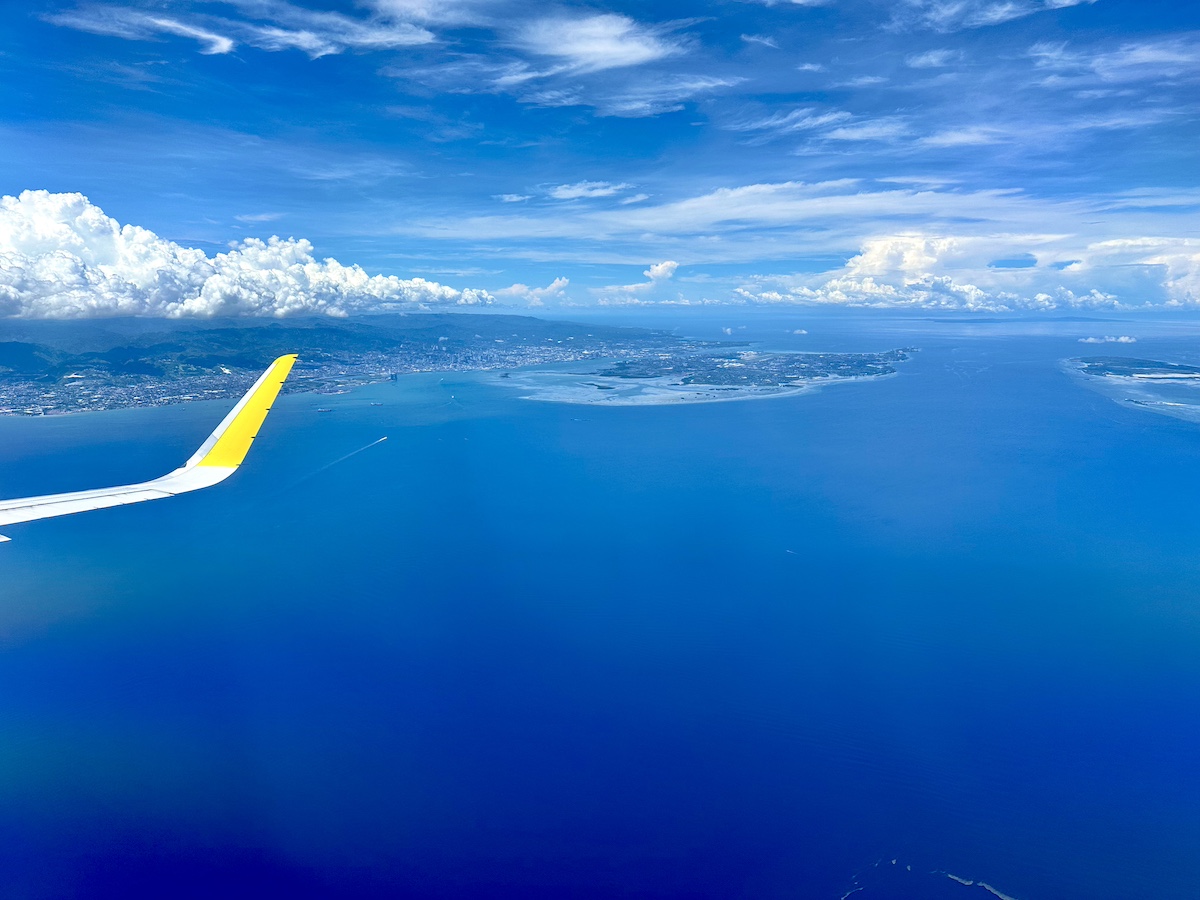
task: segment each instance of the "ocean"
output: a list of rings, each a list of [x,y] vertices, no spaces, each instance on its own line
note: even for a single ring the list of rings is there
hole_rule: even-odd
[[[895,376],[791,397],[682,406],[607,407],[531,401],[480,373],[415,375],[333,397],[292,394],[279,401],[241,472],[219,487],[170,500],[11,527],[0,550],[0,897],[826,898],[989,897],[1046,900],[1200,897],[1200,426],[1111,399],[1062,369],[1064,357],[1107,354],[1196,362],[1200,320],[996,322],[894,316],[726,310],[678,318],[624,315],[698,337],[759,341],[765,349],[854,350],[919,349]],[[7,497],[144,480],[180,465],[226,412],[227,401],[0,422],[0,494]],[[1084,346],[1081,336],[1137,334],[1137,345]]]

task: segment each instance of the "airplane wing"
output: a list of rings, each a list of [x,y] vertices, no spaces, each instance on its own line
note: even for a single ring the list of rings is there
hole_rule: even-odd
[[[0,501],[0,525],[5,525],[164,498],[213,486],[231,476],[244,459],[297,358],[294,354],[278,358],[235,406],[190,459],[181,467],[155,480],[125,486]],[[0,534],[0,542],[11,540]]]

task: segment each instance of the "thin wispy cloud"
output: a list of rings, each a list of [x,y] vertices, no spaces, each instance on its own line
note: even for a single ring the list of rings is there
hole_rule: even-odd
[[[769,36],[754,34],[741,34],[740,38],[744,43],[760,45],[774,49],[779,49],[779,45],[775,39]]]
[[[88,5],[46,16],[47,21],[60,26],[133,40],[154,40],[169,35],[192,39],[199,43],[201,53],[211,55],[231,53],[240,44],[271,52],[297,50],[313,58],[354,50],[385,50],[427,44],[434,40],[432,33],[414,24],[377,18],[364,20],[333,12],[311,10],[275,0],[238,0],[233,6],[253,17],[236,19],[210,14],[193,14],[188,18],[169,16],[132,7]]]
[[[877,86],[888,82],[888,78],[884,76],[872,75],[859,75],[837,85],[839,87],[859,88]]]
[[[982,146],[998,143],[1005,139],[1004,133],[996,129],[987,127],[967,127],[943,130],[922,138],[920,142],[923,146],[937,148],[952,148]]]
[[[231,53],[237,44],[230,36],[165,16],[152,14],[137,9],[118,7],[89,6],[46,16],[46,20],[54,24],[96,34],[123,38],[129,40],[157,40],[167,35],[189,38],[199,43],[199,53],[213,55]]]
[[[679,74],[644,78],[606,93],[602,92],[588,102],[602,115],[627,118],[655,116],[682,109],[687,102],[723,92],[740,84],[745,79],[702,75]]]
[[[1097,0],[901,0],[893,8],[893,23],[900,26],[919,27],[945,32],[994,26],[1039,13],[1093,3]]]
[[[628,189],[632,186],[625,183],[614,183],[599,181],[582,181],[577,183],[560,185],[552,188],[548,191],[549,196],[562,200],[589,199],[610,197]]]
[[[848,121],[853,117],[843,110],[822,110],[812,107],[803,107],[756,118],[736,120],[723,125],[727,130],[746,132],[762,132],[776,137],[800,132],[813,131]]]
[[[745,2],[759,3],[759,4],[770,7],[814,7],[825,6],[835,1],[833,0],[745,0]]]
[[[827,139],[837,141],[887,141],[909,133],[910,127],[904,120],[890,118],[851,124],[834,129],[824,134]]]
[[[1068,42],[1038,42],[1027,51],[1038,68],[1053,73],[1063,79],[1057,82],[1093,80],[1108,83],[1159,82],[1182,79],[1193,80],[1200,79],[1200,36],[1188,36],[1124,43],[1117,47],[1087,48],[1072,47]]]
[[[963,55],[961,51],[941,48],[927,51],[906,57],[905,62],[910,68],[921,69],[944,68],[962,59]]]

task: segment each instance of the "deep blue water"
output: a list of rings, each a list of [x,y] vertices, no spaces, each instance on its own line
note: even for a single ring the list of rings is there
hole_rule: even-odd
[[[475,376],[416,376],[333,399],[290,395],[278,404],[241,473],[219,488],[173,500],[8,528],[0,558],[0,897],[260,896],[840,898],[880,861],[984,881],[1018,900],[1200,897],[1200,426],[1121,405],[1072,381],[1057,361],[1084,352],[1195,359],[1200,328],[1154,324],[1135,347],[1083,347],[1075,339],[1133,325],[963,326],[929,321],[745,316],[743,336],[801,349],[923,348],[897,377],[784,399],[665,408],[597,408],[523,401]],[[221,403],[0,423],[0,495],[9,496],[152,478],[184,460],[225,411]],[[682,329],[711,338],[728,322],[697,318]],[[321,467],[386,434],[388,441],[329,468]],[[902,897],[900,882],[851,896]]]

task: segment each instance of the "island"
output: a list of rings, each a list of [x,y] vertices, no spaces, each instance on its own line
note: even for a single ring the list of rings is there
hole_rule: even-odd
[[[897,373],[896,366],[909,358],[912,348],[870,353],[829,353],[765,351],[740,347],[692,346],[644,353],[581,370],[577,367],[546,367],[508,376],[507,385],[523,390],[527,400],[613,405],[651,405],[738,400],[796,395],[824,385],[885,377]]]
[[[1174,362],[1128,357],[1101,356],[1065,360],[1066,371],[1077,376],[1087,386],[1122,404],[1194,422],[1200,422],[1200,396],[1196,393],[1200,385],[1200,366]]]
[[[1074,359],[1082,374],[1097,377],[1110,377],[1157,380],[1200,380],[1200,367],[1176,363],[1135,358],[1113,357],[1106,356]]]

